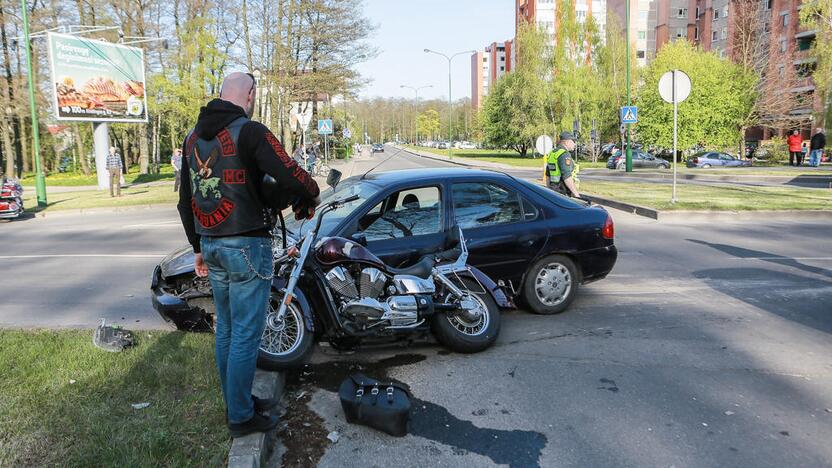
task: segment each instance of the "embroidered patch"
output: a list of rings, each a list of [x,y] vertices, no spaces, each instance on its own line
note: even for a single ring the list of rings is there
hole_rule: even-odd
[[[217,206],[217,208],[210,212],[205,212],[198,207],[195,199],[192,199],[191,206],[193,212],[200,225],[207,229],[212,229],[219,225],[229,218],[235,207],[235,205],[232,201],[225,198],[222,198]]]
[[[246,180],[246,171],[243,169],[227,169],[223,171],[223,182],[226,184],[245,184]]]
[[[228,129],[224,129],[217,134],[217,138],[220,143],[222,151],[222,156],[226,157],[229,156],[234,156],[236,153],[235,145],[234,144],[233,139]]]
[[[567,158],[565,161],[565,163],[568,167],[569,166],[572,164],[572,160]]]

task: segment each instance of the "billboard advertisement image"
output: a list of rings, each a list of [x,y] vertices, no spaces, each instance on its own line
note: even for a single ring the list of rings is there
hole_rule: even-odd
[[[146,88],[143,49],[63,34],[48,33],[48,39],[51,75],[56,116],[58,120],[129,122],[147,122]]]

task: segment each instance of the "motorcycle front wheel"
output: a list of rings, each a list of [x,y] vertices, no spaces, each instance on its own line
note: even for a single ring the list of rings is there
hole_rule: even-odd
[[[257,364],[259,368],[272,371],[280,371],[296,368],[303,365],[311,353],[314,343],[314,337],[305,327],[303,314],[297,301],[293,300],[287,307],[286,313],[282,321],[278,320],[277,313],[283,297],[278,291],[272,291],[270,298],[266,315],[266,321],[259,351]]]
[[[498,337],[501,324],[501,316],[500,311],[495,301],[487,291],[483,291],[481,286],[475,281],[468,278],[463,278],[462,289],[470,299],[474,301],[478,314],[476,318],[467,317],[461,314],[437,313],[432,317],[431,328],[433,333],[441,344],[453,351],[463,353],[474,353],[482,351],[492,346]],[[447,303],[452,303],[458,300],[451,294],[446,294],[443,299]]]

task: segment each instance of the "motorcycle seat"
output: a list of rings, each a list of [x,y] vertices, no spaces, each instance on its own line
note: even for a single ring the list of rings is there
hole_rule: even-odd
[[[399,269],[390,267],[388,267],[388,272],[393,275],[410,275],[418,277],[422,279],[428,279],[430,276],[435,263],[435,261],[432,256],[425,256],[415,264],[411,266]]]

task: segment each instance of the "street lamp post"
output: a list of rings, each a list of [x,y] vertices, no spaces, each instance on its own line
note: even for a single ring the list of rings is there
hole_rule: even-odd
[[[43,173],[39,149],[39,131],[38,118],[35,99],[35,92],[30,41],[27,6],[26,0],[21,0],[22,14],[22,20],[24,31],[24,47],[28,70],[28,81],[33,139],[33,147],[35,158],[35,181],[37,202],[39,207],[46,207],[47,203],[45,177]]]
[[[630,32],[630,0],[625,0],[625,24],[626,30],[625,34],[626,40],[626,76],[627,98],[627,105],[631,107],[630,80],[630,51],[631,47]],[[626,128],[627,138],[625,156],[625,166],[626,172],[632,172],[632,166],[631,135],[631,124],[627,123]]]
[[[428,85],[419,87],[415,87],[404,85],[400,85],[400,88],[405,88],[413,90],[415,93],[415,102],[414,109],[418,114],[418,94],[420,89],[432,88],[434,85]],[[414,140],[414,144],[418,144],[418,125],[416,125],[416,130]],[[414,136],[413,127],[413,122],[411,122],[411,135]]]
[[[451,84],[452,70],[451,66],[453,58],[459,55],[466,54],[477,53],[473,50],[470,50],[458,52],[450,56],[445,54],[425,48],[424,53],[432,53],[444,57],[448,62],[448,103],[449,125],[448,142],[449,140],[449,157],[452,157],[453,142],[452,139],[453,132],[452,107]]]

